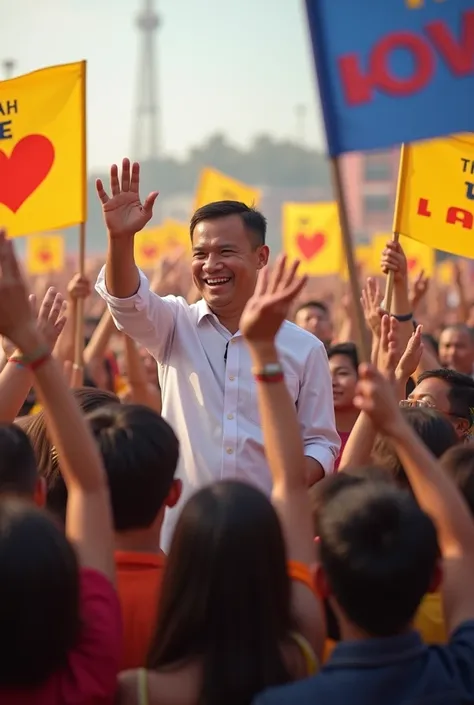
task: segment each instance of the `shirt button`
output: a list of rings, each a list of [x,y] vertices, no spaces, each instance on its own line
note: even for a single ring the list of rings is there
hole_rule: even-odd
[[[236,338],[232,338],[230,341],[231,344],[235,344],[236,342]]]
[[[230,381],[234,381],[235,380],[235,376],[231,375],[229,375],[229,379]]]
[[[228,414],[227,415],[227,419],[232,420],[234,418],[234,414],[230,413]]]
[[[227,448],[226,450],[227,454],[231,455],[234,452],[232,448]]]

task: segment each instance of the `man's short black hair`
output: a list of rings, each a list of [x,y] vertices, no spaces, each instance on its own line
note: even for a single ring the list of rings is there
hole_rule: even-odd
[[[337,355],[341,355],[346,356],[350,360],[353,367],[356,373],[358,373],[359,361],[357,347],[354,343],[350,342],[343,343],[339,343],[331,346],[327,349],[328,360]]]
[[[419,507],[411,495],[386,483],[365,481],[342,488],[322,509],[319,523],[320,557],[332,593],[349,620],[372,637],[384,637],[399,634],[409,626],[424,596],[428,592],[439,555],[436,530],[432,521]]]
[[[474,421],[474,380],[468,375],[446,368],[442,368],[422,373],[418,378],[417,385],[424,380],[433,378],[443,380],[449,385],[450,389],[448,396],[451,409],[451,414],[460,418],[467,419],[471,425]]]
[[[296,310],[295,314],[302,310],[309,308],[317,308],[324,312],[327,316],[330,313],[328,305],[324,302],[319,300],[312,300],[301,303]]]
[[[16,424],[0,425],[0,494],[12,494],[21,496],[29,499],[33,498],[39,476],[34,451],[29,439],[25,432]]]
[[[242,202],[230,200],[223,200],[210,203],[203,206],[196,210],[191,219],[190,224],[190,235],[192,240],[195,227],[201,222],[208,220],[214,220],[233,215],[238,215],[251,236],[252,245],[256,248],[265,245],[267,221],[263,214],[254,207],[250,207]]]

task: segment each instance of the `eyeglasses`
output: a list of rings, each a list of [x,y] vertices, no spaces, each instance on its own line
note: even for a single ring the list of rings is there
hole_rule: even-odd
[[[402,408],[427,408],[432,409],[444,414],[446,416],[454,418],[467,420],[471,427],[473,423],[473,419],[465,416],[449,412],[441,412],[432,401],[423,399],[407,399],[399,401],[399,406]]]

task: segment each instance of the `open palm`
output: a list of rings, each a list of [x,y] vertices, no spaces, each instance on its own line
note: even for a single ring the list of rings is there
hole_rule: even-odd
[[[295,277],[300,262],[296,261],[287,266],[287,256],[279,255],[272,272],[266,267],[260,272],[254,294],[247,303],[241,316],[239,328],[242,334],[249,343],[256,343],[273,341],[281,325],[287,316],[292,302],[301,291],[306,283],[306,277],[300,278]]]
[[[140,171],[139,164],[135,162],[131,167],[129,159],[124,159],[122,165],[122,177],[120,181],[117,164],[112,165],[110,172],[110,179],[111,197],[107,194],[100,178],[96,182],[96,189],[103,208],[104,218],[108,231],[112,237],[131,236],[140,231],[150,220],[153,214],[153,207],[159,192],[153,192],[141,203],[139,192]]]

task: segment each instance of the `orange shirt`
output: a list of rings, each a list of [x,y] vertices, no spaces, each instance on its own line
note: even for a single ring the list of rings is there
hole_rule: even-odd
[[[145,666],[151,640],[155,630],[159,599],[166,557],[162,554],[116,551],[115,556],[117,575],[117,588],[122,610],[123,628],[123,652],[121,666],[122,670]]]

